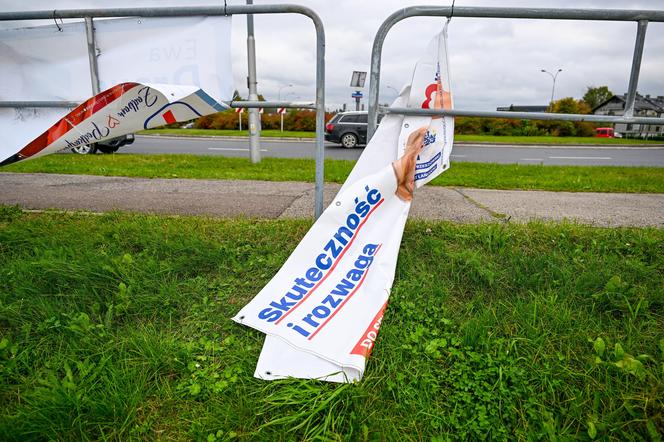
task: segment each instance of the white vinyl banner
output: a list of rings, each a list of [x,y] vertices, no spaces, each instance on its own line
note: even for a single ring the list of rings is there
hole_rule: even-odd
[[[413,131],[423,134],[416,162],[409,170],[410,178],[405,184],[405,188],[423,185],[448,168],[453,138],[453,118],[407,117],[387,114],[383,120],[338,195],[308,232],[277,274],[233,319],[267,334],[254,376],[269,380],[290,377],[319,379],[336,382],[352,382],[362,379],[367,359],[376,339],[392,286],[403,231],[411,203],[396,195],[402,184],[397,171],[408,161],[394,161],[403,156]],[[418,108],[452,108],[446,47],[446,28],[429,43],[425,54],[416,66],[411,85],[404,88],[394,105]]]
[[[9,164],[29,158],[34,158],[63,150],[114,138],[122,135],[194,118],[223,110],[227,107],[218,103],[203,91],[194,86],[183,86],[131,83],[121,83],[87,100],[70,112],[20,150],[0,144],[0,165]]]
[[[200,90],[217,102],[230,99],[233,92],[230,49],[231,17],[174,17],[170,18],[138,18],[100,19],[94,21],[100,88],[107,91],[127,82],[149,85],[166,85],[156,89],[168,94],[168,100],[173,101]],[[82,102],[93,95],[84,22],[78,21],[40,26],[0,29],[0,101],[67,101]],[[39,134],[45,132],[72,110],[65,108],[0,108],[0,130],[4,136],[0,152],[0,162],[22,149]],[[198,112],[211,108],[200,105]],[[115,130],[115,136],[126,134]],[[180,86],[188,87],[186,94]]]

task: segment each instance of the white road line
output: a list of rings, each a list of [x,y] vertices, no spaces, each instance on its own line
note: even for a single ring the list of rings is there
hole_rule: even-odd
[[[468,156],[466,155],[449,155],[452,157],[460,158],[464,158]]]
[[[209,150],[228,151],[241,151],[248,152],[249,150],[250,149],[240,148],[223,148],[215,147],[211,147],[207,149]],[[262,153],[263,152],[268,152],[268,150],[266,149],[260,149]]]
[[[543,159],[541,158],[521,158],[520,161],[543,161]]]
[[[613,158],[611,157],[593,157],[573,156],[550,156],[547,158],[552,159],[573,159],[594,160],[610,160]]]

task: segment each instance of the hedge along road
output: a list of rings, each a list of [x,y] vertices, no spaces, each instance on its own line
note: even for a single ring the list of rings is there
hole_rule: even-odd
[[[658,146],[649,147],[591,146],[575,146],[571,147],[553,146],[494,145],[459,144],[454,147],[451,161],[560,165],[644,166],[653,166],[664,167],[664,147]],[[183,153],[203,155],[218,155],[230,157],[249,157],[248,139],[244,138],[152,136],[138,135],[133,145],[122,147],[118,153]],[[314,140],[261,140],[261,155],[265,157],[294,158],[314,158]],[[325,143],[325,158],[355,160],[362,154],[363,148],[346,149],[337,144]]]

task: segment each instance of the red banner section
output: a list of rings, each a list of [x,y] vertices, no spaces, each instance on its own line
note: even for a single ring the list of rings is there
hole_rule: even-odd
[[[367,358],[369,357],[381,325],[385,309],[387,305],[386,301],[371,322],[366,330],[353,348],[351,354],[359,355]]]

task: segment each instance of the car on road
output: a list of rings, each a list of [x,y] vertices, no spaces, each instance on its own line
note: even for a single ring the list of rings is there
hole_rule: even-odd
[[[366,144],[367,130],[368,112],[364,111],[352,111],[350,112],[341,112],[336,114],[325,126],[325,140],[331,142],[340,144],[344,147],[349,148],[353,148],[357,146]],[[382,115],[379,115],[378,121],[380,122]]]
[[[134,134],[126,134],[126,135],[106,140],[101,142],[93,143],[86,145],[81,145],[71,148],[72,152],[79,154],[94,154],[98,152],[108,154],[116,152],[121,146],[132,144],[135,139]]]

